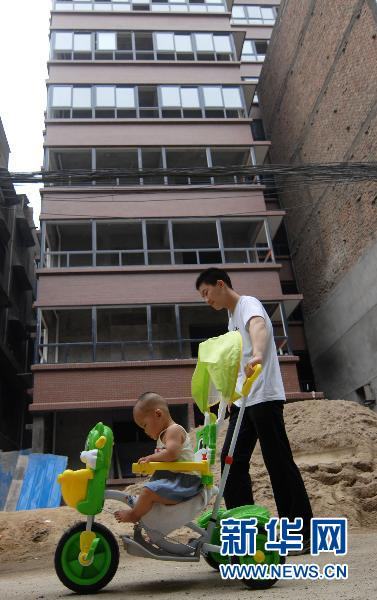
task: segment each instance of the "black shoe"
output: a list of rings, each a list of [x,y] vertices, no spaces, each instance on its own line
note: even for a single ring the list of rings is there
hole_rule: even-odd
[[[310,538],[311,537],[307,537],[303,539],[303,545],[302,550],[294,550],[288,551],[288,556],[298,556],[303,555],[310,554],[311,545]]]

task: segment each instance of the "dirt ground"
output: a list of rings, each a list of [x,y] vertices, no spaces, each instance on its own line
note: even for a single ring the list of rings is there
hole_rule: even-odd
[[[285,597],[315,600],[335,597],[339,600],[371,600],[377,596],[375,570],[377,550],[377,414],[352,402],[317,400],[292,404],[285,406],[285,420],[295,459],[302,473],[312,503],[315,516],[330,517],[347,517],[351,529],[347,561],[350,566],[350,579],[346,582],[282,582],[264,594],[244,590],[240,584],[223,582],[218,575],[210,571],[206,563],[183,565],[141,559],[122,554],[122,563],[114,580],[103,593],[115,598],[126,593],[129,598],[143,598],[169,593],[172,598],[180,596],[203,597],[216,600],[229,593],[230,587],[241,600],[252,593],[255,599],[265,597],[266,593],[278,599]],[[57,579],[52,566],[53,556],[57,543],[63,532],[80,518],[77,512],[67,507],[10,513],[0,512],[0,600],[16,598],[40,598],[53,599],[70,595]],[[275,508],[269,480],[258,446],[253,457],[251,468],[256,502],[268,507],[274,514]],[[96,520],[108,526],[116,536],[132,531],[130,526],[117,524],[112,513],[118,505],[115,501],[107,501],[104,510]],[[184,539],[188,533],[183,529],[174,536]],[[333,561],[326,556],[319,556],[321,563]],[[142,482],[128,488],[136,493]],[[303,557],[299,562],[316,561]]]
[[[261,591],[247,590],[240,581],[226,582],[203,561],[196,564],[167,563],[133,557],[122,553],[119,568],[114,578],[105,589],[98,593],[95,598],[113,600],[142,600],[146,599],[163,600],[168,596],[170,600],[180,600],[185,599],[228,600],[230,593],[235,600],[282,600],[286,598],[290,600],[372,600],[377,597],[376,563],[375,559],[377,552],[377,531],[353,530],[349,537],[349,554],[340,561],[321,554],[318,558],[310,557],[293,557],[287,562],[306,563],[346,562],[349,566],[349,579],[345,581],[318,581],[310,582],[302,580],[279,582],[269,590]],[[57,577],[53,569],[51,556],[19,563],[7,564],[6,570],[0,573],[0,599],[5,600],[56,600],[62,598],[83,598],[88,596],[75,595],[63,586]]]

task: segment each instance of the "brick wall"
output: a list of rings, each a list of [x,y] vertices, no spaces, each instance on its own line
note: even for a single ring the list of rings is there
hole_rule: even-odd
[[[32,411],[71,410],[75,409],[121,407],[132,406],[140,394],[148,390],[158,392],[172,404],[186,404],[191,401],[191,380],[196,361],[189,359],[173,361],[161,361],[130,363],[89,364],[53,365],[37,365],[33,366],[34,378],[34,389]],[[284,383],[287,394],[300,395],[296,365],[297,357],[285,356],[279,358]]]
[[[280,17],[274,31],[258,89],[266,130],[272,142],[271,157],[273,163],[291,163],[295,164],[352,161],[374,161],[377,150],[377,79],[374,72],[377,59],[377,7],[374,0],[343,0],[339,2],[324,0],[287,0],[282,3]],[[377,190],[375,182],[332,186],[301,186],[299,190],[287,184],[281,198],[283,207],[287,209],[286,222],[299,289],[304,295],[304,307],[306,315],[312,314],[323,302],[342,277],[377,239]]]

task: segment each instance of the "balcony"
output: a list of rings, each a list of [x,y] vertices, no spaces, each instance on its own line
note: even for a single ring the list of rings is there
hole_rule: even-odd
[[[52,173],[50,181],[48,172],[45,176],[46,186],[126,186],[215,185],[223,184],[238,185],[251,184],[260,185],[259,179],[253,175],[242,174],[249,167],[262,163],[270,142],[256,142],[254,146],[235,146],[190,147],[182,146],[130,148],[126,147],[110,148],[48,148],[46,152],[46,163],[47,171]],[[197,131],[193,125],[188,131]],[[251,138],[250,126],[247,134]],[[92,175],[87,171],[93,171]]]
[[[173,305],[148,305],[113,307],[96,307],[84,309],[76,309],[40,310],[39,339],[36,362],[43,364],[54,364],[138,361],[188,359],[197,358],[198,344],[205,339],[225,333],[227,329],[227,316],[225,311],[217,312],[202,304],[177,304]],[[272,321],[277,351],[281,355],[290,354],[284,310],[281,303],[277,302],[263,303]]]
[[[72,85],[50,85],[48,91],[48,119],[80,120],[95,119],[105,120],[112,119],[192,119],[247,119],[255,89],[255,85],[245,84],[232,86],[220,85],[158,85],[121,86],[109,85],[82,86]]]
[[[14,250],[12,269],[14,277],[20,290],[25,291],[34,290],[35,286],[34,259],[34,252],[27,247],[19,246]]]
[[[31,227],[34,226],[34,222],[32,226],[26,214],[22,210],[17,207],[16,218],[16,226],[19,233],[19,237],[20,241],[24,247],[35,247],[35,240],[33,236]]]
[[[7,168],[0,166],[0,198],[4,203],[8,207],[16,205],[19,203],[19,200],[14,187],[10,174]]]
[[[227,263],[262,264],[274,262],[274,258],[268,219],[259,218],[225,219],[137,220],[118,222],[100,221],[72,223],[46,223],[45,244],[42,254],[41,268],[53,269],[90,267],[118,267],[144,265],[198,265]],[[270,223],[273,234],[278,225],[278,221],[271,216]]]
[[[93,32],[81,31],[53,31],[51,38],[51,60],[66,61],[181,61],[231,62],[238,60],[241,53],[244,32],[235,32],[231,34],[226,30],[219,32],[210,33],[169,31],[135,31],[130,27],[131,31],[99,31]]]
[[[264,26],[273,27],[276,20],[278,8],[277,6],[272,6],[242,5],[238,4],[232,6],[231,25],[235,26],[239,25],[242,26],[246,25],[251,26]]]
[[[185,0],[181,1],[175,0],[106,0],[54,0],[53,6],[53,10],[57,11],[92,12],[106,13],[117,12],[159,12],[184,13],[225,13],[231,8],[231,0],[229,3],[222,0]]]

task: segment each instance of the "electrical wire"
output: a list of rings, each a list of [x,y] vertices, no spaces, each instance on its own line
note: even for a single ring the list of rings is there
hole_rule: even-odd
[[[335,162],[333,163],[318,163],[298,165],[232,165],[205,167],[140,169],[134,168],[111,168],[93,170],[89,169],[75,169],[9,173],[4,170],[0,170],[0,181],[4,180],[13,184],[21,184],[40,183],[49,184],[66,183],[72,181],[80,183],[103,182],[107,183],[115,178],[133,177],[174,176],[196,177],[237,176],[254,178],[259,177],[293,177],[302,181],[326,183],[339,182],[359,181],[377,178],[377,162]]]
[[[169,191],[169,195],[175,192],[194,192],[206,190],[218,190],[215,197],[213,193],[207,196],[194,194],[189,202],[207,200],[234,199],[236,192],[247,190],[252,191],[253,186],[261,186],[265,192],[265,201],[276,201],[276,195],[292,195],[310,188],[333,186],[354,184],[362,182],[377,182],[377,162],[338,162],[336,163],[319,163],[299,165],[235,165],[208,167],[137,169],[102,169],[98,170],[76,169],[53,171],[41,171],[10,173],[4,169],[0,169],[0,184],[5,200],[8,192],[15,198],[13,185],[24,184],[47,184],[47,190],[54,191],[54,186],[67,186],[66,191],[58,190],[59,194],[75,195],[75,198],[63,197],[45,198],[48,202],[84,204],[93,204],[105,200],[122,204],[188,202],[188,197],[161,197],[161,192]],[[242,178],[235,183],[230,182],[221,182],[209,184],[194,182],[194,184],[184,183],[190,188],[179,189],[179,184],[173,182],[168,185],[156,184],[162,186],[158,189],[150,189],[148,185],[136,184],[134,188],[129,183],[125,190],[121,184],[116,192],[106,193],[101,189],[76,189],[75,184],[81,185],[86,184],[115,185],[114,180],[120,178],[158,177],[175,176],[188,177],[233,177]],[[313,201],[292,205],[284,205],[283,210],[290,211],[313,205]],[[89,217],[79,213],[72,214],[47,212],[49,216]],[[118,198],[119,194],[148,194],[148,198]],[[233,212],[232,216],[259,215],[261,211],[248,211],[244,212]],[[96,215],[97,218],[119,219],[124,218],[111,215]],[[237,186],[224,193],[224,185]],[[153,199],[153,195],[160,196]],[[216,216],[230,216],[220,214]]]

